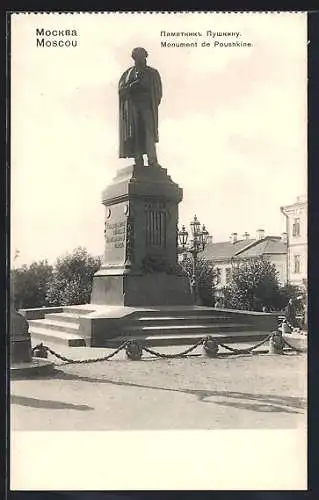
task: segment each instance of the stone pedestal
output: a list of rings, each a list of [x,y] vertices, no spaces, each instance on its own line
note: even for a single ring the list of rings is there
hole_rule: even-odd
[[[178,274],[177,263],[177,238],[178,204],[182,199],[182,190],[167,174],[167,170],[160,167],[145,167],[129,166],[119,170],[111,185],[104,190],[102,200],[105,207],[105,243],[104,262],[101,269],[94,275],[91,304],[135,306],[162,305],[186,305],[194,303],[187,277]]]

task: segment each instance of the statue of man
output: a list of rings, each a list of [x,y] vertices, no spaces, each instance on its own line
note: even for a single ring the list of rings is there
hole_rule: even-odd
[[[132,55],[135,64],[123,73],[119,82],[119,117],[120,139],[119,158],[134,158],[136,166],[144,166],[143,154],[146,154],[148,159],[148,166],[158,166],[156,150],[156,144],[158,140],[158,107],[161,101],[162,95],[162,85],[159,72],[155,69],[147,65],[146,60],[148,54],[146,50],[141,47],[133,48]]]

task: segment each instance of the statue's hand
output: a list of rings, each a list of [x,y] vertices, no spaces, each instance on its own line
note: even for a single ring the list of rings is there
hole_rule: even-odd
[[[139,79],[135,79],[137,80],[133,80],[129,85],[129,88],[133,88],[137,85],[140,84],[140,80]]]
[[[124,86],[119,88],[119,93],[120,95],[124,95],[127,94],[127,93],[129,89],[129,87],[128,86]]]

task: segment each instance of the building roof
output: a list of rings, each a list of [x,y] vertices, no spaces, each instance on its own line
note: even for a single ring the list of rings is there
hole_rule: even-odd
[[[268,236],[260,240],[252,239],[237,240],[237,242],[233,243],[229,241],[224,242],[208,243],[202,255],[203,258],[212,261],[219,261],[226,260],[260,257],[264,255],[279,254],[284,254],[288,251],[286,245],[280,237],[276,236]]]
[[[229,241],[224,242],[208,243],[205,249],[201,255],[206,259],[211,260],[226,260],[231,258],[235,256],[236,254],[252,244],[256,240],[250,239],[246,240],[239,240],[233,244]]]
[[[256,257],[264,255],[283,254],[287,253],[287,246],[285,242],[279,237],[273,237],[269,236],[257,242],[245,250],[235,257],[241,258],[245,258]]]

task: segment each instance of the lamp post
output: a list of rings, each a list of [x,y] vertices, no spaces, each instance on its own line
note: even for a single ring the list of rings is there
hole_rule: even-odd
[[[192,238],[188,245],[188,238],[189,234],[184,225],[183,225],[181,230],[178,231],[178,238],[182,249],[187,252],[191,254],[192,258],[192,274],[190,283],[194,299],[196,305],[198,298],[198,284],[196,276],[198,260],[198,254],[204,250],[208,240],[209,234],[204,224],[202,228],[196,214],[190,224]]]

